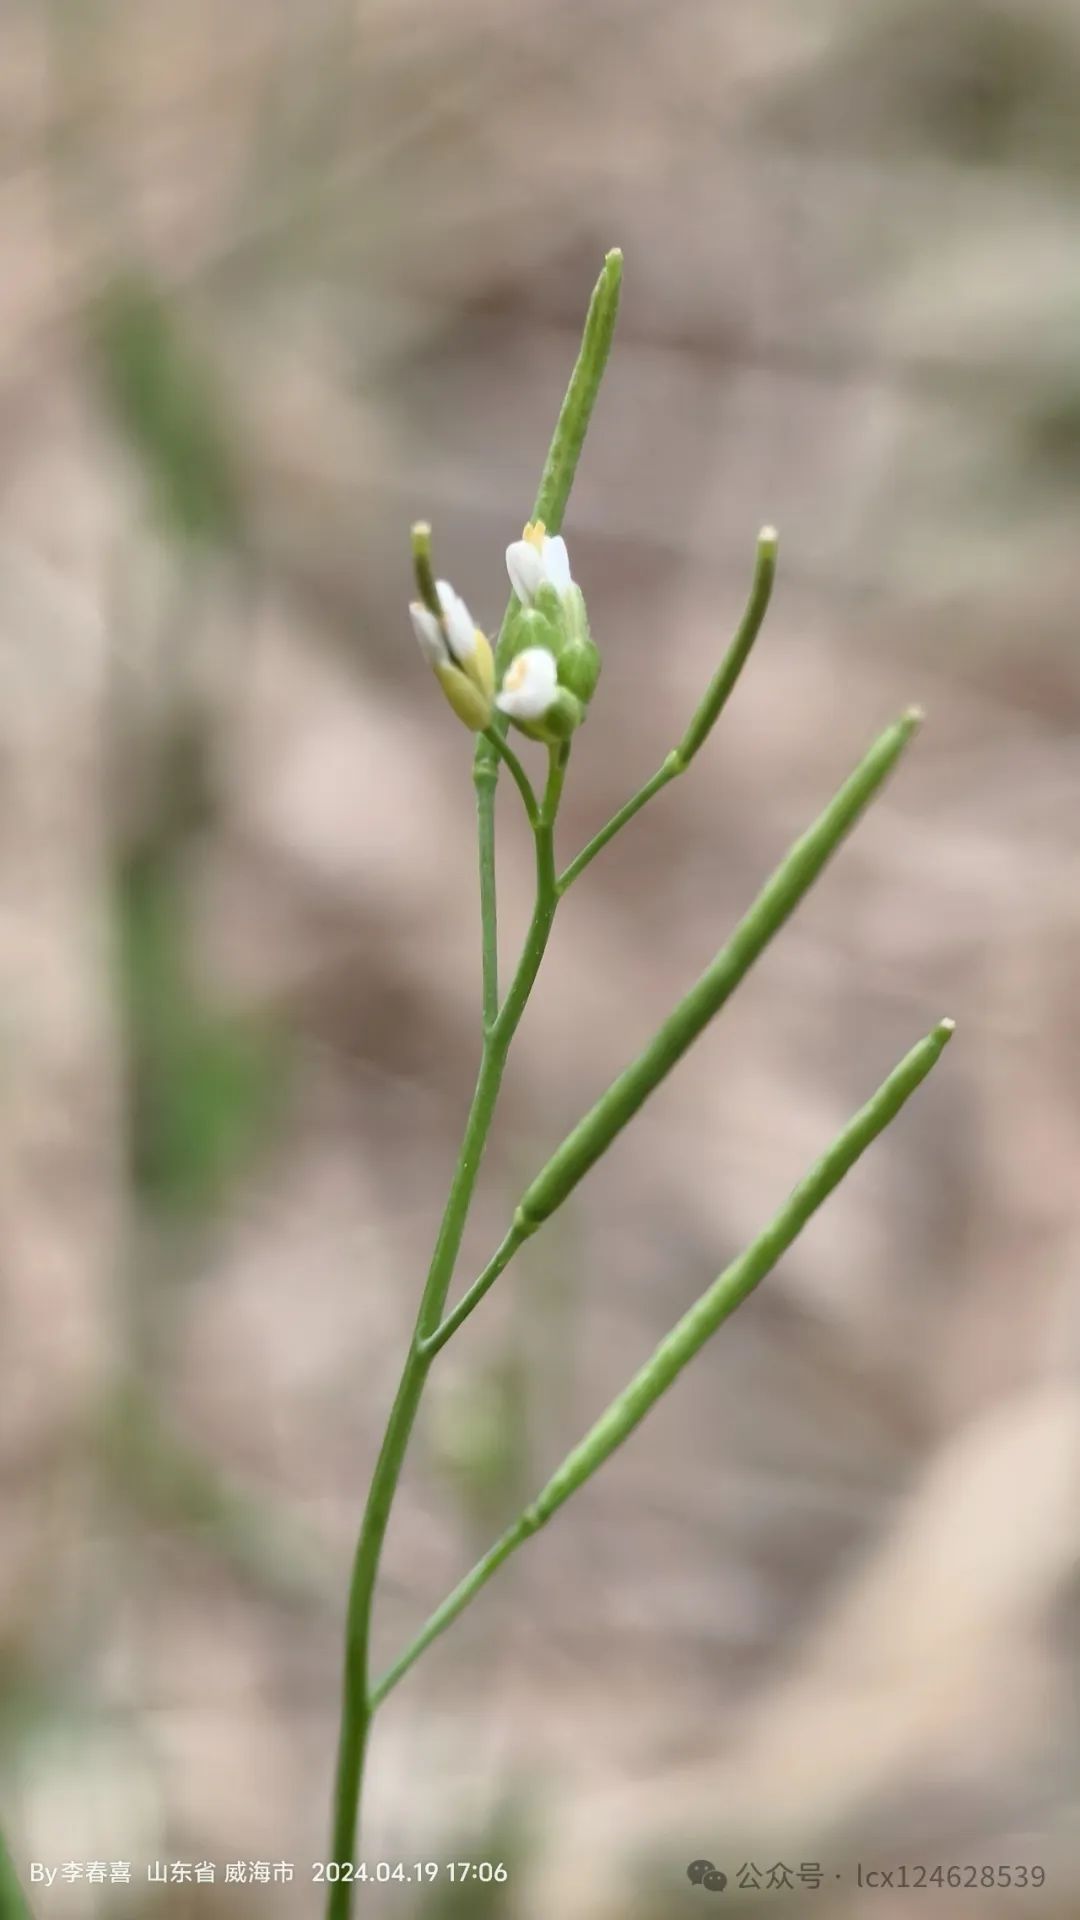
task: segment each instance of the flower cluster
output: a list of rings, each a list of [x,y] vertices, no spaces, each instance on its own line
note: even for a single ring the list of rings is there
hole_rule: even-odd
[[[486,729],[498,708],[527,736],[551,744],[568,738],[582,720],[599,678],[600,658],[590,633],[583,594],[573,579],[566,545],[561,536],[549,536],[542,521],[527,523],[522,538],[506,548],[506,565],[517,604],[508,625],[503,650],[501,682],[496,692],[491,646],[450,584],[427,579],[425,546],[416,573],[425,600],[411,603],[410,611],[418,642],[456,713],[474,732]]]

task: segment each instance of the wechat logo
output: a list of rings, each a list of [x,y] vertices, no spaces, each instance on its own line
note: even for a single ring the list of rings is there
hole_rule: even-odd
[[[695,1886],[699,1885],[711,1892],[722,1892],[727,1886],[727,1875],[707,1859],[699,1859],[690,1863],[686,1870],[688,1880]]]

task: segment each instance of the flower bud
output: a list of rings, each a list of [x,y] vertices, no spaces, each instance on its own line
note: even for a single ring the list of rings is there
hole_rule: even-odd
[[[507,669],[495,703],[529,737],[552,744],[569,737],[584,717],[582,704],[573,693],[559,684],[559,666],[553,653],[545,647],[528,646],[516,655]]]
[[[551,654],[557,662],[563,639],[560,622],[535,604],[518,610],[511,617],[500,653],[500,661],[504,663],[504,674],[514,659],[527,650],[542,649]]]
[[[600,656],[589,629],[584,597],[579,587],[573,582],[562,600],[564,640],[559,656],[559,675],[561,683],[570,689],[584,705],[588,704],[596,688],[601,668]]]
[[[413,528],[413,545],[417,582],[424,599],[410,603],[410,616],[421,652],[438,679],[446,697],[458,717],[473,731],[483,731],[491,722],[495,675],[492,651],[486,636],[475,624],[465,603],[446,580],[435,581],[431,573],[428,528],[423,523]]]
[[[490,694],[483,693],[469,676],[452,664],[438,663],[434,669],[445,696],[456,714],[471,731],[481,732],[489,726],[492,718],[492,704]]]
[[[506,552],[507,567],[513,589],[523,606],[531,605],[544,584],[552,586],[558,596],[564,593],[573,584],[565,540],[560,536],[548,536],[543,521],[526,523],[521,540],[510,544]]]

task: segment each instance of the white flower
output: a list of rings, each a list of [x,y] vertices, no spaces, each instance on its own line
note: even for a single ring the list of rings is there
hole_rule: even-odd
[[[424,658],[432,668],[451,664],[449,652],[440,624],[433,613],[419,601],[410,602],[409,610],[416,637]]]
[[[510,544],[506,551],[506,564],[513,592],[524,607],[531,605],[542,585],[549,583],[561,597],[569,591],[573,584],[566,544],[561,536],[547,536],[541,521],[527,525],[523,539]]]
[[[546,714],[558,696],[557,665],[554,655],[548,649],[535,647],[525,649],[514,658],[506,672],[501,690],[495,700],[500,710],[517,720],[536,721]]]
[[[421,602],[411,602],[409,610],[418,643],[430,667],[452,664],[463,666],[473,658],[477,648],[476,628],[466,604],[447,581],[436,581],[436,588],[442,611],[441,621]]]
[[[476,626],[465,603],[448,582],[441,580],[436,582],[436,589],[443,613],[443,626],[451,656],[461,666],[474,654],[476,646]]]

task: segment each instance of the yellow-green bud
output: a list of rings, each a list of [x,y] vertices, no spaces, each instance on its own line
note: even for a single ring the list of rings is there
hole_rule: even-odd
[[[491,648],[486,636],[475,624],[463,601],[447,581],[435,581],[431,574],[428,538],[429,530],[422,523],[413,529],[414,560],[421,599],[410,604],[410,614],[419,646],[457,716],[473,731],[482,731],[491,723],[496,672]]]
[[[487,728],[492,718],[492,701],[490,693],[485,693],[465,671],[448,662],[437,662],[433,668],[450,706],[467,727],[478,732]]]

